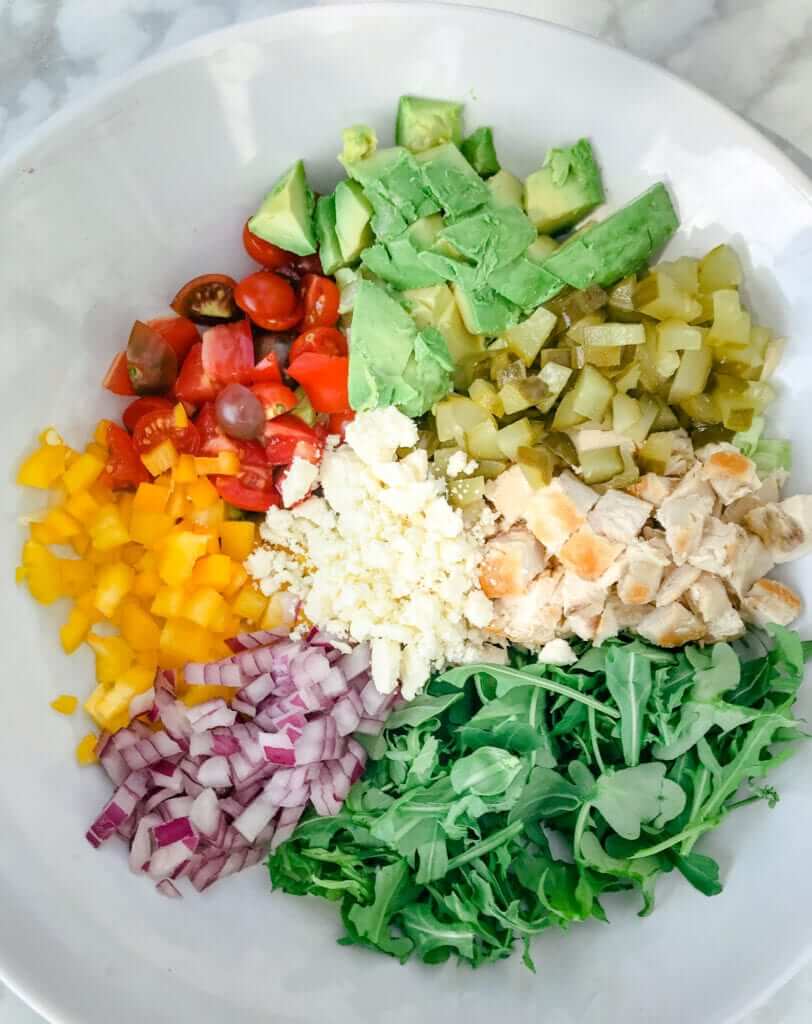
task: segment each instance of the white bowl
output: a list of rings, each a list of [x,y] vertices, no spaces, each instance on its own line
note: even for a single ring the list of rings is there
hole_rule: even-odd
[[[570,934],[548,933],[537,943],[537,976],[514,961],[479,971],[411,966],[334,944],[340,928],[334,910],[317,902],[270,895],[262,867],[179,903],[159,898],[147,880],[128,874],[122,846],[92,851],[83,832],[110,790],[100,771],[78,768],[72,752],[87,723],[54,715],[47,702],[60,692],[88,693],[93,673],[87,652],[64,659],[56,636],[63,609],[41,609],[10,583],[23,533],[14,520],[36,503],[12,486],[16,463],[44,424],[56,423],[78,444],[96,418],[117,408],[99,380],[135,318],[161,312],[178,285],[199,272],[249,270],[240,242],[240,228],[272,179],[296,157],[305,156],[315,186],[326,190],[337,177],[341,127],[367,120],[389,139],[397,98],[402,92],[465,98],[468,125],[493,124],[504,165],[524,174],[538,165],[548,145],[587,134],[597,146],[613,208],[663,177],[678,200],[683,228],[669,251],[698,253],[729,239],[745,257],[750,298],[760,320],[790,337],[775,430],[797,440],[794,486],[812,485],[812,446],[803,445],[809,435],[812,314],[809,268],[812,221],[809,182],[757,133],[717,104],[661,71],[585,37],[542,23],[485,11],[406,4],[307,10],[232,28],[149,62],[82,108],[54,119],[0,169],[0,308],[4,334],[2,543],[4,683],[0,689],[3,762],[0,780],[0,973],[48,1019],[74,1024],[313,1022],[513,1022],[662,1024],[729,1021],[780,982],[808,954],[812,941],[811,746],[775,775],[783,800],[773,812],[760,804],[733,817],[705,845],[722,863],[726,891],[710,901],[673,876],[662,881],[656,913],[642,921],[624,898],[610,906],[612,925],[577,925]],[[803,565],[786,574],[809,597]]]

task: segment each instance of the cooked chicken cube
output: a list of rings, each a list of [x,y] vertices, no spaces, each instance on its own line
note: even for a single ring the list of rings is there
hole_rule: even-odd
[[[568,540],[585,522],[585,513],[580,512],[574,500],[565,493],[558,478],[549,485],[536,491],[524,505],[524,516],[530,529],[540,542],[551,552],[557,554]]]
[[[706,502],[701,495],[687,495],[683,497],[672,496],[658,509],[657,516],[665,531],[665,535],[674,563],[681,566],[699,547],[706,521],[710,513]]]
[[[539,663],[563,666],[571,665],[579,659],[568,642],[562,638],[558,638],[546,643],[538,655],[538,661]]]
[[[559,551],[559,559],[564,567],[585,579],[595,581],[601,577],[623,551],[623,546],[596,534],[589,526],[585,525],[575,532]]]
[[[670,563],[657,554],[655,549],[646,542],[639,542],[627,549],[620,561],[621,571],[617,585],[617,595],[625,605],[644,605],[653,602],[661,585],[665,568]]]
[[[557,596],[561,575],[560,569],[546,572],[535,579],[521,596],[503,598],[494,602],[494,616],[488,630],[505,637],[514,642],[533,647],[544,645],[555,637],[562,618],[562,606]]]
[[[617,595],[611,595],[606,604],[606,611],[610,612],[616,623],[618,631],[629,629],[636,630],[639,623],[645,619],[655,608],[651,605],[641,605],[637,606],[624,604]]]
[[[507,532],[493,537],[486,543],[479,577],[482,590],[488,598],[498,598],[522,595],[531,581],[543,571],[546,562],[543,548],[527,529],[515,528]]]
[[[666,607],[658,608],[648,614],[637,626],[637,632],[652,643],[662,647],[676,647],[701,638],[705,635],[705,628],[702,622],[683,605],[676,603]]]
[[[732,444],[707,445],[696,454],[704,463],[703,476],[711,485],[721,500],[726,505],[757,490],[760,486],[754,462],[745,456]]]
[[[688,558],[689,563],[706,572],[725,578],[730,576],[740,553],[747,540],[747,533],[740,525],[724,523],[718,519],[711,517],[706,520],[699,547]]]
[[[603,581],[595,582],[585,579],[573,572],[564,572],[558,593],[565,615],[586,609],[591,609],[598,613],[602,610],[608,596],[608,588],[603,585]]]
[[[792,589],[776,580],[763,578],[754,583],[742,602],[742,612],[746,619],[762,627],[773,622],[786,627],[795,620],[801,611],[801,600]]]
[[[666,575],[655,602],[657,607],[667,606],[681,599],[687,590],[699,577],[702,571],[698,568],[689,564],[674,566]]]
[[[598,633],[603,616],[603,609],[597,612],[591,607],[573,613],[564,619],[562,631],[566,633],[573,633],[582,640],[594,641]]]
[[[640,499],[650,503],[657,509],[672,493],[677,484],[676,480],[652,473],[646,473],[626,489],[628,493]]]
[[[707,629],[706,640],[713,642],[733,640],[744,633],[744,622],[731,603],[726,588],[720,579],[707,573],[703,573],[688,588],[686,598],[688,606],[703,620]]]
[[[534,493],[524,473],[519,465],[513,465],[489,483],[486,488],[486,497],[493,505],[502,518],[504,528],[508,529],[524,517],[525,510]]]
[[[607,604],[603,611],[597,624],[593,638],[593,643],[597,646],[601,646],[603,642],[611,637],[616,636],[620,631],[620,627],[613,604]]]
[[[680,477],[685,475],[695,463],[695,455],[692,442],[686,430],[675,430],[670,432],[673,440],[671,453],[665,468],[665,477]]]
[[[782,558],[776,558],[776,561],[785,561],[799,557],[812,551],[812,495],[796,495],[779,502],[778,507],[792,518],[802,531],[803,539],[799,546],[793,549],[791,553]]]
[[[653,506],[647,502],[618,490],[608,490],[600,498],[588,516],[589,524],[595,532],[620,543],[629,543],[636,538],[651,515]]]
[[[585,515],[593,508],[598,501],[600,496],[594,489],[585,484],[569,470],[564,470],[557,478],[560,487],[573,503],[580,514]]]
[[[797,520],[778,504],[772,503],[753,508],[744,515],[741,522],[746,529],[760,538],[771,553],[776,562],[783,562],[791,559],[804,544],[804,530]]]
[[[775,566],[775,560],[759,538],[742,530],[743,535],[732,568],[726,579],[728,585],[741,600],[756,580],[767,574]]]

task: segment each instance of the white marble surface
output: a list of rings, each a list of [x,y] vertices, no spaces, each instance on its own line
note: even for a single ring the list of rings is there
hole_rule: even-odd
[[[532,15],[595,35],[668,67],[756,123],[809,172],[812,161],[812,0],[480,0],[479,4]],[[293,0],[0,0],[0,153],[7,151],[45,118],[147,56],[216,28],[306,4]],[[811,965],[741,1024],[806,1024],[812,1017],[812,969]],[[0,986],[0,1024],[42,1024],[42,1019]]]

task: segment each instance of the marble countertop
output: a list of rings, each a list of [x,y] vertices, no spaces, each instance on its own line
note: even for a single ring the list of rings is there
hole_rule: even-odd
[[[812,0],[478,0],[480,5],[531,15],[594,35],[671,69],[752,121],[785,150],[806,172],[812,174],[812,46]],[[297,0],[0,0],[0,152],[4,152],[50,115],[149,55],[226,25],[305,5]],[[740,1024],[806,1024],[812,1017],[812,969],[811,965]],[[42,1019],[0,985],[0,1024],[43,1024]]]

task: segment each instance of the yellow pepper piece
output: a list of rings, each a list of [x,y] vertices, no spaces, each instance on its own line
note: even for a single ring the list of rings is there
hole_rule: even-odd
[[[83,557],[87,554],[91,544],[90,538],[87,535],[83,534],[70,539],[70,545],[78,556]]]
[[[215,504],[219,498],[217,491],[207,477],[201,477],[187,488],[187,496],[196,509],[205,509]]]
[[[261,621],[269,600],[256,588],[250,585],[246,585],[240,591],[231,605],[233,613],[251,623]]]
[[[72,695],[64,694],[51,701],[50,705],[54,710],[63,715],[69,716],[74,713],[78,705],[78,698]]]
[[[89,733],[81,740],[76,749],[76,758],[80,765],[87,765],[95,763],[98,759],[95,750],[97,743],[97,738],[94,733]]]
[[[141,460],[152,476],[156,477],[175,466],[178,460],[178,452],[170,439],[165,439],[150,451],[141,455]]]
[[[120,611],[120,627],[123,638],[135,652],[153,651],[157,650],[160,637],[160,628],[153,617],[134,600],[128,599],[123,604]]]
[[[173,418],[175,427],[180,430],[186,428],[189,424],[189,419],[185,408],[182,403],[178,402],[173,409]]]
[[[187,592],[181,587],[160,586],[150,607],[151,613],[165,618],[172,618],[179,617],[183,614],[183,610],[188,598]]]
[[[173,521],[180,518],[186,513],[186,493],[184,485],[176,485],[172,491],[169,500],[167,508],[167,513]]]
[[[66,510],[80,523],[86,526],[93,520],[98,513],[100,507],[88,491],[77,491],[70,496],[65,505]]]
[[[160,639],[160,647],[162,651],[186,661],[205,659],[209,648],[210,638],[208,632],[203,628],[195,623],[176,618],[171,618],[164,625]]]
[[[66,654],[71,654],[80,646],[87,636],[92,624],[90,617],[78,606],[74,605],[66,621],[60,630],[60,639],[62,647]]]
[[[233,688],[215,685],[205,685],[199,685],[189,686],[180,699],[188,707],[193,707],[204,702],[220,698],[229,702],[237,691]]]
[[[23,461],[17,475],[17,484],[42,489],[48,489],[65,473],[66,457],[69,450],[61,443],[46,443]]]
[[[115,613],[121,601],[131,590],[135,574],[133,568],[123,562],[116,562],[109,565],[103,566],[97,574],[97,588],[95,606],[106,618],[111,618]]]
[[[130,538],[125,524],[122,519],[117,506],[111,502],[101,508],[90,528],[89,532],[94,549],[101,552],[109,551],[116,547],[128,542]]]
[[[219,452],[216,457],[195,457],[195,468],[199,476],[214,474],[225,475],[236,475],[240,470],[239,457],[235,452]]]
[[[133,511],[152,513],[164,513],[169,496],[167,488],[151,483],[141,483],[137,488],[133,502]]]
[[[48,510],[42,524],[56,539],[54,543],[62,543],[81,532],[81,528],[74,518],[67,513],[63,507],[56,506]]]
[[[69,494],[73,494],[87,489],[99,478],[105,466],[106,458],[94,451],[81,454],[64,473],[63,481]]]
[[[41,522],[31,522],[29,530],[31,539],[34,541],[43,545],[47,545],[59,543],[58,537],[47,527]]]
[[[99,445],[106,448],[108,443],[109,429],[111,421],[107,419],[101,419],[97,424],[94,433],[94,441]]]
[[[217,591],[210,587],[202,587],[192,592],[186,603],[182,613],[183,617],[205,628],[216,629],[220,622],[227,613],[227,607],[223,598]]]
[[[129,668],[133,661],[133,651],[121,637],[112,635],[106,636],[90,633],[86,639],[96,655],[96,679],[101,684],[111,684]]]
[[[164,582],[172,586],[180,585],[190,579],[196,560],[207,553],[209,537],[205,534],[188,531],[181,531],[169,535],[164,543],[159,562],[159,573]]]
[[[244,561],[252,551],[255,544],[256,529],[254,523],[250,521],[229,521],[221,524],[220,529],[221,544],[223,552],[235,561],[240,562]]]
[[[57,559],[57,565],[64,593],[69,596],[77,597],[93,586],[94,570],[91,564],[81,559]]]
[[[50,604],[64,596],[59,568],[57,561],[54,557],[50,565],[41,565],[28,568],[26,580],[30,592],[34,599],[43,604]]]
[[[262,629],[288,628],[294,626],[295,619],[294,604],[286,594],[279,592],[270,597],[266,611],[260,624]]]
[[[195,467],[195,457],[189,454],[180,454],[178,462],[173,471],[173,481],[178,484],[193,483],[198,477]]]
[[[196,563],[192,575],[192,584],[199,586],[209,586],[220,592],[224,591],[230,584],[232,577],[232,570],[233,562],[227,555],[218,553],[205,556]]]
[[[129,532],[132,540],[144,546],[150,546],[167,534],[174,524],[171,517],[165,513],[151,512],[134,507],[129,526]],[[155,490],[165,490],[160,487]]]
[[[232,578],[228,586],[224,592],[225,596],[232,598],[239,592],[249,579],[248,574],[244,567],[240,564],[234,563],[232,571]]]
[[[156,570],[144,570],[136,575],[133,585],[133,594],[142,598],[153,598],[161,588],[162,584],[160,577]]]

